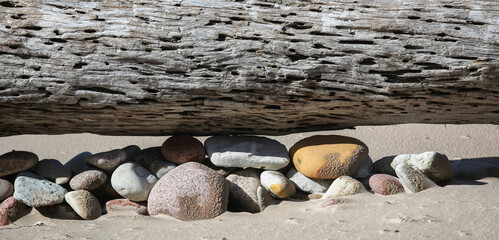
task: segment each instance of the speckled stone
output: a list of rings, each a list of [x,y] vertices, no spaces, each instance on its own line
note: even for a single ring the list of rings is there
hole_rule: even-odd
[[[61,185],[66,183],[70,181],[71,175],[71,171],[63,165],[60,161],[53,159],[46,159],[39,161],[37,165],[36,166],[35,172],[39,175],[44,177],[50,180],[55,182],[57,184]]]
[[[11,196],[13,196],[12,195],[14,191],[13,185],[8,181],[3,179],[0,179],[0,202]]]
[[[185,221],[192,220],[211,219],[221,214],[227,210],[227,206],[229,194],[229,189],[228,184],[224,178],[211,169],[197,162],[187,162],[177,167],[161,178],[152,189],[148,199],[148,208],[150,215],[166,214]]]
[[[260,174],[260,179],[262,186],[270,192],[273,196],[277,198],[284,199],[288,198],[295,194],[296,191],[293,183],[288,179],[281,173],[277,171],[265,171]]]
[[[190,136],[180,135],[169,137],[163,144],[162,147],[162,152],[163,156],[167,161],[172,162],[176,164],[182,164],[188,162],[202,162],[205,157],[205,149],[202,143],[198,140]]]
[[[399,193],[404,191],[403,185],[399,182],[399,180],[392,176],[387,174],[375,174],[370,177],[369,181],[369,185],[373,192],[374,192],[381,195],[391,195]]]
[[[431,180],[423,174],[420,170],[416,168],[411,165],[405,163],[401,163],[396,166],[395,170],[397,175],[402,183],[410,190],[414,193],[416,193],[432,187],[438,186]]]
[[[406,163],[414,167],[422,172],[426,176],[435,182],[443,181],[447,180],[451,180],[453,175],[452,170],[451,164],[446,155],[436,152],[425,152],[420,154],[404,154],[396,156],[391,164],[394,169],[401,163]]]
[[[260,175],[261,171],[249,168],[234,172],[226,177],[229,184],[229,210],[238,212],[242,211],[246,212],[257,213],[263,211],[271,202],[273,198],[268,191],[261,186]]]
[[[150,192],[154,185],[158,180],[155,176],[151,174],[148,170],[138,164],[134,162],[128,162],[119,166],[113,173],[111,177],[111,183],[114,189],[122,196],[133,201],[146,201]]]
[[[127,160],[127,152],[121,149],[116,149],[110,151],[98,153],[91,156],[85,159],[85,163],[90,166],[93,166],[106,171],[111,172]]]
[[[106,211],[108,212],[125,211],[129,211],[134,212],[141,215],[148,215],[147,207],[147,203],[145,202],[134,202],[128,199],[113,199],[115,200],[111,200],[106,203]]]
[[[37,164],[39,159],[37,155],[33,153],[25,151],[13,151],[4,154],[0,156],[0,177],[25,171],[33,167]]]
[[[97,198],[89,192],[85,190],[74,191],[68,192],[65,196],[66,201],[73,209],[79,216],[86,220],[92,220],[97,218],[101,216],[102,210],[99,202]]]
[[[310,193],[325,193],[333,181],[332,179],[312,179],[305,176],[299,172],[293,167],[288,171],[287,175],[286,175],[291,182],[293,182],[297,190]]]
[[[158,179],[160,178],[176,167],[176,164],[166,161],[154,161],[149,165],[148,169],[151,173],[155,175]]]
[[[68,192],[63,187],[48,180],[40,176],[34,174],[30,172],[22,172],[17,175],[14,184],[14,197],[19,201],[31,207],[35,207],[52,205],[62,203],[64,199],[64,195]]]
[[[17,220],[21,215],[26,208],[26,206],[22,203],[17,200],[13,197],[9,197],[2,202],[0,204],[0,226],[5,226],[10,224]]]
[[[142,150],[134,156],[133,161],[134,162],[138,164],[147,169],[148,169],[150,164],[155,161],[165,161],[161,151],[161,147],[151,147]]]
[[[323,198],[334,197],[346,196],[353,195],[366,191],[365,187],[362,184],[362,183],[355,179],[349,176],[340,176],[339,178],[335,179],[329,188],[323,196]]]
[[[342,175],[351,176],[362,166],[367,159],[368,155],[368,147],[358,139],[343,136],[329,135],[318,135],[306,138],[299,141],[290,148],[290,155],[297,170],[304,175],[310,178],[319,179],[334,179]]]
[[[89,152],[82,152],[75,156],[63,165],[70,170],[73,175],[76,175],[80,173],[86,171],[91,169],[85,164],[85,159],[93,155]]]
[[[96,189],[103,185],[106,181],[107,177],[106,173],[100,170],[88,170],[78,174],[72,178],[69,184],[70,184],[71,189],[76,190],[84,190],[91,191]]]

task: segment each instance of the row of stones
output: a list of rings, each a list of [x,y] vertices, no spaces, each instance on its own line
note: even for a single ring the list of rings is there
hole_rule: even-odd
[[[34,153],[19,151],[10,152],[0,156],[0,177],[14,178],[14,187],[10,181],[0,179],[0,202],[12,195],[0,205],[0,212],[5,224],[15,219],[13,208],[24,204],[30,207],[41,207],[60,204],[64,201],[83,219],[95,219],[102,214],[101,203],[122,197],[127,198],[108,202],[104,210],[122,209],[114,206],[128,206],[136,209],[142,214],[167,214],[182,220],[211,219],[227,210],[255,212],[263,211],[274,199],[285,199],[294,196],[297,190],[313,194],[309,198],[328,198],[355,194],[370,188],[376,193],[383,195],[398,193],[404,190],[403,185],[395,177],[385,174],[372,175],[373,164],[368,155],[368,147],[359,140],[342,136],[314,136],[299,141],[288,151],[285,146],[274,140],[263,137],[243,136],[216,136],[207,139],[204,145],[196,139],[189,136],[174,136],[166,140],[162,146],[142,150],[134,145],[120,149],[94,154],[82,153],[63,165],[58,160],[48,159],[40,161]],[[430,152],[417,155],[400,155],[390,161],[379,161],[390,166],[377,167],[381,169],[389,169],[386,173],[396,175],[414,193],[436,185],[432,181],[440,181],[452,178],[450,163],[445,155]],[[291,158],[294,164],[289,164]]]

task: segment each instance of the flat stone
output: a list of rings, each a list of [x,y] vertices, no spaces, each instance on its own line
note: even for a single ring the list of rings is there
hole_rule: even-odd
[[[64,199],[64,195],[68,192],[63,187],[44,178],[40,176],[34,174],[30,172],[22,172],[17,175],[14,184],[14,197],[19,201],[30,207],[36,207],[52,205],[62,203]]]
[[[39,207],[35,209],[42,215],[48,218],[56,219],[73,220],[80,220],[82,219],[73,209],[69,204],[65,203],[60,203],[62,204],[58,204],[49,206]]]
[[[438,186],[431,180],[427,177],[418,169],[406,163],[401,163],[396,166],[395,170],[397,175],[402,183],[410,190],[414,193],[416,193],[432,187]]]
[[[277,171],[265,171],[261,173],[260,178],[263,187],[269,191],[273,196],[277,198],[284,199],[288,198],[295,194],[296,190],[293,183],[288,179],[281,173]]]
[[[22,216],[26,209],[26,206],[13,197],[9,197],[0,203],[0,226],[5,226],[10,224],[14,222],[19,218]]]
[[[106,203],[106,211],[109,212],[123,211],[130,212],[134,212],[141,215],[148,215],[147,207],[147,203],[145,202],[134,202],[128,199],[114,199],[116,200],[111,200]]]
[[[170,171],[174,169],[177,165],[171,162],[165,161],[161,161],[155,160],[157,161],[154,161],[149,165],[148,170],[152,173],[159,179]]]
[[[190,136],[180,135],[169,137],[163,144],[162,147],[162,153],[165,160],[172,162],[176,164],[182,164],[186,162],[202,162],[205,157],[205,149],[202,143],[198,140]]]
[[[307,177],[299,172],[294,167],[290,169],[286,175],[289,180],[294,183],[295,187],[297,190],[309,193],[325,193],[333,181],[332,179],[312,179]]]
[[[382,158],[378,160],[373,163],[373,172],[376,173],[388,174],[389,175],[396,176],[395,170],[391,165],[391,164],[396,156],[394,155],[392,156],[387,156]]]
[[[155,176],[151,174],[148,170],[138,164],[134,162],[128,162],[119,166],[113,173],[111,177],[111,183],[114,189],[122,196],[130,200],[135,201],[146,201],[150,192],[154,185],[158,180]]]
[[[91,191],[96,189],[103,185],[106,181],[107,177],[106,173],[100,170],[88,170],[78,174],[72,178],[69,184],[70,184],[71,189],[76,190],[84,190]]]
[[[46,159],[39,161],[37,165],[36,166],[35,172],[39,175],[44,177],[50,180],[55,182],[57,184],[61,185],[66,183],[70,181],[71,175],[71,171],[63,165],[60,161],[53,159]]]
[[[227,210],[227,206],[229,194],[229,189],[228,184],[224,178],[211,169],[197,162],[187,162],[177,167],[161,178],[152,189],[148,199],[148,208],[150,215],[166,214],[185,221],[192,220],[211,219],[221,214]]]
[[[127,152],[121,149],[117,149],[109,151],[98,153],[91,156],[85,159],[85,163],[88,165],[93,166],[106,171],[111,172],[115,170],[116,168],[127,160]]]
[[[275,140],[264,137],[248,136],[214,136],[209,138],[205,141],[205,145],[207,153],[212,163],[217,166],[222,167],[256,168],[258,169],[277,170],[287,166],[289,161],[288,151],[284,145]]]
[[[226,179],[229,184],[229,210],[234,211],[241,211],[255,213],[263,211],[271,202],[273,198],[268,191],[261,186],[260,175],[260,170],[250,168],[237,171],[227,176]]]
[[[373,169],[373,163],[372,159],[368,156],[366,161],[364,163],[357,171],[357,172],[352,175],[353,178],[359,179],[363,179],[367,177],[372,173]]]
[[[391,164],[391,166],[395,169],[397,165],[402,163],[406,163],[413,166],[419,170],[434,182],[444,181],[447,180],[451,180],[453,175],[452,170],[451,164],[446,155],[436,152],[426,152],[419,154],[404,154],[396,156]]]
[[[70,170],[73,175],[76,175],[80,173],[86,171],[91,169],[85,164],[85,159],[93,155],[89,152],[82,152],[75,156],[63,165]]]
[[[157,161],[165,161],[164,156],[163,158],[161,147],[151,147],[142,150],[134,156],[133,161],[145,168],[147,169],[152,162]]]
[[[89,192],[85,190],[74,191],[68,192],[65,196],[66,201],[79,216],[86,220],[92,220],[97,218],[101,216],[102,210],[99,202],[97,198]]]
[[[0,179],[0,202],[11,196],[13,196],[12,195],[14,191],[13,185],[8,181],[3,179]]]
[[[387,174],[375,174],[370,177],[369,181],[369,185],[372,190],[376,193],[382,195],[391,195],[396,194],[402,192],[404,192],[404,188],[403,186],[399,181],[399,180],[392,176]]]
[[[355,179],[349,176],[340,176],[339,178],[335,179],[329,188],[323,196],[323,198],[334,197],[346,196],[353,195],[363,192],[367,191],[366,190],[362,183]]]
[[[367,159],[368,155],[368,148],[365,144],[358,140],[350,137],[331,135],[318,135],[306,138],[299,141],[290,148],[290,155],[297,170],[304,175],[310,178],[319,179],[334,179],[340,176],[350,176],[357,172]]]
[[[13,151],[4,154],[0,156],[0,177],[25,171],[33,167],[37,164],[39,159],[37,155],[33,153],[25,151]]]

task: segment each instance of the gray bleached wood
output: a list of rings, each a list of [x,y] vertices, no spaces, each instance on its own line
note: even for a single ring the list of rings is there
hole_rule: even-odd
[[[345,128],[360,125],[374,125],[404,123],[499,123],[499,2],[495,0],[417,1],[318,0],[314,1],[270,0],[265,1],[193,0],[77,1],[73,0],[13,1],[0,0],[0,136],[27,134],[54,134],[88,132],[112,135],[165,135],[175,133],[188,133],[197,135],[226,133],[283,134],[294,132]]]

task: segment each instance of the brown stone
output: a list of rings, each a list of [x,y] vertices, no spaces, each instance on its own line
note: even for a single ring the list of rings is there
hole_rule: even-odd
[[[203,144],[198,140],[190,136],[180,135],[169,137],[163,144],[162,147],[162,153],[165,160],[178,164],[182,164],[186,162],[202,162],[205,157],[205,150]]]
[[[37,155],[33,153],[25,151],[13,151],[4,154],[0,156],[0,177],[6,176],[12,174],[21,172],[29,169],[33,167],[37,164],[39,159]]]

